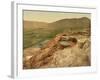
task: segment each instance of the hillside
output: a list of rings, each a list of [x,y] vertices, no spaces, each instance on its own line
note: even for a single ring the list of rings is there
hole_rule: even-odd
[[[86,28],[90,27],[90,20],[88,18],[84,17],[83,18],[79,18],[65,19],[59,20],[55,22],[49,24],[49,26],[53,28],[57,28],[57,30],[58,30],[62,31],[60,30],[64,31],[68,31],[69,30],[74,31],[79,30],[77,31],[81,30],[81,31],[85,29]]]
[[[43,42],[47,40],[53,39],[52,38],[56,35],[60,33],[67,32],[65,33],[70,32],[76,32],[85,31],[89,29],[90,29],[91,25],[90,24],[90,19],[89,19],[85,17],[81,18],[77,18],[67,19],[63,19],[50,23],[41,22],[33,21],[24,21],[24,49],[30,47],[41,47]]]
[[[24,30],[28,31],[26,30],[28,30],[40,28],[46,28],[48,25],[48,23],[43,22],[31,21],[23,21]]]

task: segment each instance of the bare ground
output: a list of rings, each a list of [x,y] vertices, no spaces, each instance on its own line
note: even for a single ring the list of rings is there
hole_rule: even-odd
[[[48,52],[48,50],[51,48],[46,48],[46,49],[41,51],[41,49],[39,48],[35,48],[29,47],[31,48],[24,49],[23,60],[23,67],[24,69],[39,68],[43,68],[58,67],[71,67],[86,66],[90,66],[91,64],[91,59],[90,48],[91,50],[90,44],[90,40],[89,36],[77,35],[70,35],[73,36],[76,38],[77,38],[78,42],[77,47],[68,49],[58,50],[56,48],[52,48],[51,51]],[[50,43],[49,45],[51,45]]]

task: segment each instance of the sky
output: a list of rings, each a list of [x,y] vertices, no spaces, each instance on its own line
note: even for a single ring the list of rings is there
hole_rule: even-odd
[[[51,12],[47,11],[49,12],[45,11],[30,11],[26,10],[24,11],[23,12],[23,19],[29,21],[35,21],[44,22],[48,22],[48,23],[56,21],[61,19],[70,18],[79,18],[84,17],[91,18],[91,14],[87,13],[71,13],[65,12],[67,13],[61,12]]]

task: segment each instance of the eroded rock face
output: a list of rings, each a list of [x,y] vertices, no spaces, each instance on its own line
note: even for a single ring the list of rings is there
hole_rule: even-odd
[[[66,66],[85,66],[89,65],[88,61],[88,57],[83,50],[77,47],[73,47],[75,48],[68,49],[64,49],[61,55],[63,56],[64,54],[65,58],[62,58],[62,62],[64,59],[64,63],[63,61],[65,67]],[[63,67],[63,63],[62,65]]]
[[[47,66],[52,67],[73,67],[77,66],[75,67],[82,66],[89,66],[88,56],[87,56],[83,50],[77,47],[72,47],[74,48],[67,48],[63,50],[60,50],[54,53],[53,58],[50,64],[48,64],[44,66],[41,67],[49,67]]]
[[[91,44],[90,40],[86,40],[84,43],[83,48],[82,49],[86,52],[84,53],[88,56],[90,63],[91,66]]]
[[[28,48],[24,50],[23,59],[23,67],[24,69],[31,68],[30,58],[36,55],[37,53],[40,49],[41,48]]]
[[[54,39],[49,42],[48,43],[44,48],[38,49],[30,48],[26,50],[25,49],[24,60],[24,69],[39,68],[43,68],[58,67],[71,67],[86,66],[90,66],[90,60],[91,62],[90,57],[91,59],[90,54],[90,41],[88,40],[83,41],[83,42],[80,49],[79,44],[78,42],[77,45],[73,47],[61,49],[61,48],[57,42],[57,39],[59,38],[56,38]]]

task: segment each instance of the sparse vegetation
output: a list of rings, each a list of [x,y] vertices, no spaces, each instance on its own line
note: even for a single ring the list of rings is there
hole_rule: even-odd
[[[90,20],[88,18],[84,17],[83,18],[75,19],[77,18],[69,19],[65,19],[59,20],[55,22],[50,23],[38,22],[28,22],[24,21],[24,39],[24,51],[23,58],[24,56],[23,63],[23,68],[26,69],[34,68],[57,67],[65,67],[82,66],[89,66],[91,65],[90,47],[90,29],[91,25],[90,24]],[[78,48],[76,51],[74,49],[75,54],[67,53],[67,52],[63,53],[64,54],[57,54],[59,53],[59,49],[57,52],[57,47],[55,46],[48,51],[48,49],[42,51],[41,49],[44,49],[44,45],[46,44],[50,41],[52,41],[52,39],[56,37],[56,35],[60,34],[62,33],[66,33],[68,37],[73,37],[77,39],[78,41]],[[51,45],[56,42],[52,42],[54,43],[49,43],[49,45],[47,46],[51,46]],[[64,59],[63,60],[63,55],[66,55],[67,57]],[[77,54],[78,49],[80,52],[82,50],[81,54],[79,53]],[[65,61],[64,63],[60,63],[60,60],[63,61],[61,62]],[[55,62],[54,60],[56,60],[56,64]],[[47,54],[46,52],[47,50]],[[59,60],[57,59],[61,59]],[[76,59],[76,63],[75,61]]]
[[[30,47],[37,47],[35,46],[41,47],[40,44],[45,40],[49,40],[55,37],[57,34],[65,32],[67,33],[70,32],[82,32],[87,30],[90,26],[90,20],[88,18],[82,17],[84,18],[74,19],[65,19],[50,23],[36,22],[36,21],[34,22],[24,21],[24,49]]]

